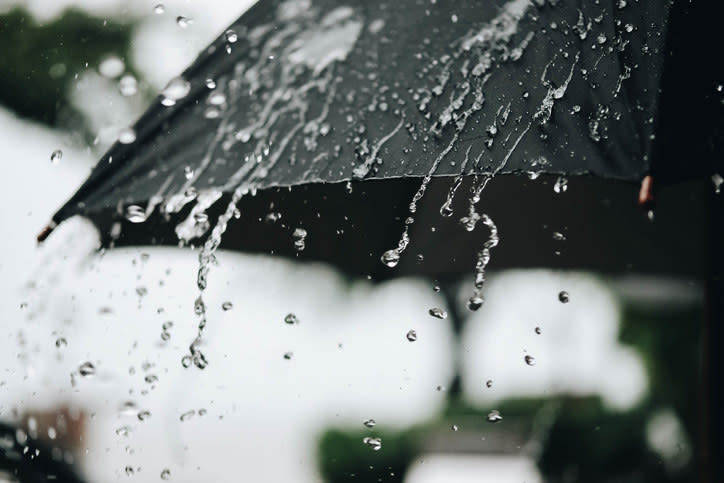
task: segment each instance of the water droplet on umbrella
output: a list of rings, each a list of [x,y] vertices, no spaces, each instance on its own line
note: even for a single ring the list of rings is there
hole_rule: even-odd
[[[552,238],[556,241],[565,241],[566,239],[565,235],[560,232],[556,232],[558,231],[554,232],[553,231]]]
[[[129,127],[125,127],[120,130],[118,136],[118,141],[122,144],[130,144],[136,141],[136,134],[133,129]]]
[[[163,469],[160,475],[161,479],[165,480],[169,480],[171,476],[171,471],[167,468],[165,469]]]
[[[96,371],[96,369],[94,365],[90,362],[83,362],[79,367],[78,371],[80,375],[86,377],[95,375]]]
[[[286,360],[291,360],[293,356],[293,352],[289,351],[290,352],[286,352],[283,357]]]
[[[161,339],[164,341],[168,341],[170,339],[171,335],[170,333],[166,331],[162,331],[161,335]]]
[[[189,166],[185,166],[184,169],[184,175],[187,180],[191,180],[193,178],[194,174],[194,170]]]
[[[634,30],[634,26],[631,24],[629,23],[625,25],[625,28],[626,32],[630,33]]]
[[[451,427],[451,430],[455,432],[457,432],[459,429],[460,428],[456,425],[454,423]]]
[[[370,437],[366,437],[364,438],[363,439],[363,443],[370,447],[371,449],[375,451],[379,451],[382,447],[382,443],[381,438],[377,437],[376,438]]]
[[[226,101],[226,97],[224,93],[216,91],[214,91],[209,95],[208,99],[208,103],[214,106],[219,106],[223,105]]]
[[[715,193],[720,195],[721,191],[721,187],[724,181],[724,177],[722,177],[719,173],[715,173],[711,178],[715,188]]]
[[[117,428],[115,431],[117,435],[122,436],[126,436],[131,432],[131,428],[128,426],[124,426]]]
[[[174,325],[172,321],[168,321],[162,324],[162,328],[165,332],[166,331],[173,327],[173,325]]]
[[[390,249],[383,253],[381,260],[383,264],[390,268],[394,267],[399,263],[400,257],[400,252],[396,249]]]
[[[222,310],[224,311],[228,311],[232,309],[233,307],[233,306],[232,302],[228,301],[226,301],[222,303]]]
[[[205,82],[206,87],[209,89],[215,89],[217,85],[215,81],[211,78],[207,78]]]
[[[177,16],[176,21],[177,25],[182,28],[187,28],[193,21],[191,18],[183,16]]]
[[[488,413],[488,414],[486,418],[487,421],[491,423],[495,423],[499,422],[503,419],[498,410],[493,410]]]
[[[165,106],[173,106],[179,100],[187,96],[191,88],[190,83],[182,77],[176,77],[168,82],[161,94],[163,98],[161,102]]]
[[[538,326],[536,326],[534,330],[534,332],[538,335],[540,335],[542,332],[541,328]]]
[[[554,192],[559,194],[562,193],[566,192],[568,188],[568,182],[566,178],[562,177],[558,177],[554,185]]]
[[[434,317],[440,319],[446,319],[447,317],[447,312],[440,308],[436,307],[429,309],[429,314]]]
[[[602,33],[597,36],[597,40],[596,38],[598,44],[604,44],[607,40],[607,38],[605,34]]]
[[[186,368],[190,367],[191,363],[192,363],[192,359],[190,355],[185,355],[184,357],[183,355],[181,362],[183,367]]]
[[[292,232],[292,237],[294,241],[294,247],[296,251],[301,251],[305,249],[305,240],[307,236],[307,231],[302,228],[297,228]]]
[[[434,285],[433,287],[433,291],[436,292],[440,292],[441,289],[439,285]]]
[[[560,291],[558,295],[558,298],[561,303],[567,303],[571,300],[567,291]]]
[[[472,311],[477,311],[484,303],[484,299],[480,296],[473,296],[468,300],[467,305],[468,309]]]
[[[67,346],[67,341],[65,338],[61,337],[55,341],[55,344],[57,348],[61,348]]]
[[[285,323],[291,325],[300,323],[296,315],[292,313],[290,313],[285,316],[284,321]]]
[[[157,382],[158,378],[156,375],[151,374],[144,377],[145,382],[150,384],[156,382]]]
[[[406,335],[406,337],[408,341],[413,342],[417,340],[417,334],[415,330],[409,330]]]
[[[143,421],[151,417],[151,412],[147,410],[143,410],[145,411],[141,411],[137,414],[137,418],[141,421]]]
[[[50,159],[51,163],[56,164],[62,159],[63,155],[63,154],[62,150],[58,149],[54,151],[53,151],[50,157]]]
[[[525,355],[524,360],[526,364],[530,366],[534,366],[536,364],[536,360],[533,356],[529,355]]]
[[[119,57],[115,56],[109,56],[102,60],[98,66],[98,70],[101,75],[108,78],[115,78],[119,76],[123,73],[125,69],[125,65],[123,61]]]
[[[154,13],[157,14],[163,14],[165,11],[165,6],[162,4],[156,4],[154,8]]]
[[[196,411],[194,410],[190,410],[180,415],[180,421],[186,421],[192,418],[196,413]]]
[[[227,42],[232,43],[236,43],[238,39],[238,35],[237,34],[234,30],[230,29],[225,32],[225,38]]]
[[[376,423],[376,422],[374,419],[370,418],[363,421],[363,425],[368,428],[372,428],[375,427]]]
[[[126,466],[125,468],[125,472],[127,476],[132,476],[134,473],[134,471],[132,467],[130,466]]]
[[[147,217],[144,209],[137,205],[129,205],[126,210],[126,219],[132,223],[141,223],[146,221]]]
[[[457,23],[459,19],[457,15],[453,14],[452,16],[451,14],[451,20],[453,23]]]
[[[485,382],[487,388],[491,388],[493,385],[493,381],[491,380],[487,380],[486,383]]]
[[[194,313],[197,315],[201,315],[205,313],[205,304],[202,297],[200,296],[195,300],[194,305]]]

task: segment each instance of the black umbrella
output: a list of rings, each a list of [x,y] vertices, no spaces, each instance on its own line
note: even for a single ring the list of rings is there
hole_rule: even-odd
[[[156,104],[108,151],[82,187],[54,217],[51,227],[74,215],[88,216],[101,230],[104,245],[201,243],[199,287],[204,289],[209,262],[218,246],[326,261],[351,274],[379,279],[406,274],[422,274],[449,281],[467,273],[476,278],[468,306],[477,309],[489,259],[495,267],[528,266],[578,267],[609,271],[663,272],[704,278],[710,267],[704,244],[710,211],[709,191],[700,180],[721,170],[722,106],[720,64],[707,56],[707,34],[714,33],[722,2],[513,0],[502,3],[368,0],[267,1],[257,3],[216,40],[182,76],[171,81]],[[690,181],[662,192],[654,225],[629,207],[637,196],[652,209],[654,180],[659,185]],[[202,368],[206,361],[193,344],[193,361]],[[205,324],[202,299],[196,309]]]

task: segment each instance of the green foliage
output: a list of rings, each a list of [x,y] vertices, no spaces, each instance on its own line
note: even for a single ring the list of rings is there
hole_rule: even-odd
[[[101,59],[112,53],[123,59],[128,59],[132,26],[92,17],[78,10],[69,10],[57,19],[45,24],[37,23],[25,9],[16,8],[0,16],[0,102],[21,116],[52,125],[57,125],[62,114],[72,118],[74,113],[67,102],[67,94],[76,73],[98,64]]]

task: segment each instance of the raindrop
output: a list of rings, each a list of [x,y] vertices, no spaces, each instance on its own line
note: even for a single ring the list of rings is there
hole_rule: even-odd
[[[468,309],[472,311],[477,311],[484,303],[484,299],[480,296],[473,296],[468,300],[467,305]]]
[[[186,421],[192,418],[196,413],[196,411],[194,410],[190,410],[180,415],[180,421]]]
[[[62,338],[58,338],[55,342],[55,344],[57,348],[61,348],[67,346],[67,341],[65,338],[61,337]]]
[[[277,212],[270,212],[265,216],[264,220],[265,222],[270,224],[275,223],[282,217],[281,213]]]
[[[488,413],[488,414],[486,418],[487,421],[491,423],[495,423],[499,422],[503,419],[498,410],[493,410]]]
[[[238,40],[238,35],[234,30],[230,29],[225,32],[225,38],[228,43],[236,43]]]
[[[171,335],[169,332],[165,331],[164,330],[161,334],[161,338],[163,341],[167,341],[170,339]]]
[[[363,421],[363,425],[368,428],[372,428],[376,425],[376,421],[374,419],[370,418]]]
[[[379,451],[382,447],[382,443],[381,438],[377,437],[376,438],[370,437],[366,437],[364,438],[363,439],[363,443],[370,447],[371,449],[375,451]]]
[[[126,466],[125,468],[125,472],[127,476],[132,476],[134,473],[134,471],[132,467],[130,466]]]
[[[194,174],[194,170],[189,166],[185,166],[184,169],[184,175],[187,180],[191,180],[193,178]]]
[[[126,219],[132,223],[141,223],[146,221],[147,217],[144,209],[137,205],[129,205],[126,210]]]
[[[554,192],[558,194],[566,192],[568,188],[568,182],[566,178],[562,177],[558,177],[554,185]]]
[[[63,154],[62,150],[58,149],[54,151],[53,151],[50,157],[50,159],[51,163],[56,164],[62,159],[63,155]]]
[[[96,369],[94,365],[90,362],[83,362],[79,367],[78,371],[80,375],[86,377],[95,375],[96,371]]]
[[[559,232],[555,231],[557,232],[553,232],[552,237],[555,241],[565,241],[566,239],[565,235],[563,233]]]
[[[154,13],[159,15],[164,13],[165,11],[165,6],[162,4],[157,4],[154,8]]]
[[[541,328],[538,326],[536,326],[534,330],[534,332],[538,335],[540,335],[542,332]]]
[[[201,315],[205,313],[205,304],[201,296],[200,296],[195,300],[194,305],[194,313],[197,315]]]
[[[162,324],[162,328],[165,332],[166,331],[173,327],[173,323],[172,321],[168,321]]]
[[[226,97],[224,93],[215,91],[214,91],[209,95],[208,99],[208,103],[215,106],[219,106],[223,105],[226,101]]]
[[[457,23],[459,19],[457,15],[453,14],[451,17],[451,20],[453,23]]]
[[[120,130],[118,136],[118,141],[122,144],[130,144],[136,141],[136,134],[133,129],[129,127],[125,127]]]
[[[409,330],[406,335],[406,337],[409,342],[413,342],[417,340],[417,334],[415,330]]]
[[[192,363],[192,359],[190,355],[185,355],[184,357],[183,355],[181,362],[183,367],[186,368],[190,367],[191,363]]]
[[[597,36],[597,40],[596,38],[598,44],[604,44],[607,40],[607,38],[605,34],[602,33]]]
[[[232,309],[233,307],[233,306],[232,302],[228,301],[226,301],[222,303],[222,310],[224,311],[228,311]]]
[[[630,33],[634,30],[634,26],[631,24],[629,23],[625,25],[625,28],[626,32]]]
[[[436,307],[429,309],[429,314],[434,317],[440,319],[446,319],[447,317],[447,312],[440,308]]]
[[[150,384],[154,383],[158,381],[158,377],[155,375],[152,374],[145,376],[144,381],[145,379],[145,382]]]
[[[720,195],[722,183],[724,182],[724,178],[718,173],[715,173],[711,178],[715,188],[715,193]]]
[[[284,321],[285,323],[291,325],[300,323],[296,315],[292,313],[290,313],[285,316]]]
[[[493,381],[491,380],[487,380],[485,384],[487,388],[491,388],[493,385]]]
[[[390,268],[394,267],[399,263],[400,257],[400,252],[396,249],[390,249],[383,253],[381,260],[383,264]]]
[[[119,57],[115,56],[110,56],[102,60],[98,67],[99,73],[103,76],[109,78],[115,78],[119,76],[124,72],[125,68],[125,64]]]
[[[211,78],[207,78],[205,82],[206,87],[209,89],[215,89],[217,85],[215,81]]]
[[[163,469],[160,475],[161,479],[164,480],[169,480],[171,476],[171,473],[169,469],[168,468],[164,468],[166,469]]]
[[[138,420],[142,421],[146,420],[151,417],[151,412],[147,410],[143,410],[145,411],[140,411],[137,415]]]
[[[293,352],[289,351],[284,354],[283,357],[286,360],[291,360],[293,356]]]
[[[567,303],[571,300],[567,291],[562,291],[558,293],[558,298],[561,303]]]
[[[292,237],[294,241],[294,247],[297,252],[301,251],[305,249],[305,240],[307,236],[307,231],[302,228],[297,228],[292,232]]]
[[[529,355],[525,355],[524,360],[526,364],[530,366],[534,366],[536,364],[536,360],[533,356]]]
[[[162,104],[167,107],[175,105],[177,101],[187,96],[191,88],[190,83],[181,77],[177,77],[168,82],[161,94],[163,97]]]
[[[124,426],[117,428],[115,431],[116,434],[120,436],[126,436],[131,432],[131,428],[128,426]]]
[[[186,28],[191,24],[193,23],[193,19],[183,16],[177,16],[176,21],[177,25],[182,28]]]
[[[454,423],[451,427],[451,430],[455,432],[457,432],[459,429],[460,428],[456,425]]]

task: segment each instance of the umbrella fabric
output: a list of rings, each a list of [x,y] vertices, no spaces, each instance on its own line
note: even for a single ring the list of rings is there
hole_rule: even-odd
[[[510,0],[504,3],[413,1],[261,0],[204,51],[192,67],[173,81],[138,123],[101,160],[85,184],[53,218],[55,224],[77,214],[90,217],[103,229],[106,243],[192,242],[209,232],[209,215],[225,214],[218,238],[237,208],[252,219],[276,217],[272,199],[262,212],[244,213],[252,196],[270,188],[295,187],[291,211],[317,198],[345,207],[345,196],[321,194],[333,183],[341,184],[329,192],[355,191],[356,181],[403,179],[354,206],[355,213],[366,209],[363,238],[375,229],[388,234],[354,256],[378,260],[383,242],[404,251],[410,232],[424,229],[413,222],[427,216],[417,210],[435,177],[447,180],[435,190],[445,193],[434,210],[472,227],[483,219],[473,204],[490,176],[509,173],[590,175],[632,182],[656,172],[665,180],[694,178],[713,169],[716,140],[697,144],[690,157],[670,159],[656,133],[681,124],[704,124],[661,112],[661,100],[674,95],[661,90],[670,50],[689,43],[666,32],[673,18],[706,9],[671,2],[543,0]],[[247,232],[226,242],[231,249],[257,248]],[[334,246],[321,251],[306,250],[305,257],[328,259]],[[520,189],[508,195],[500,193],[496,201],[515,205]],[[612,193],[590,194],[593,204],[606,205]],[[464,175],[476,175],[474,185],[458,189]],[[171,221],[175,232],[171,236],[158,226]],[[368,265],[348,270],[355,273],[371,273]],[[691,131],[702,137],[715,129]],[[149,219],[144,230],[134,225]],[[556,191],[566,191],[561,180]]]

